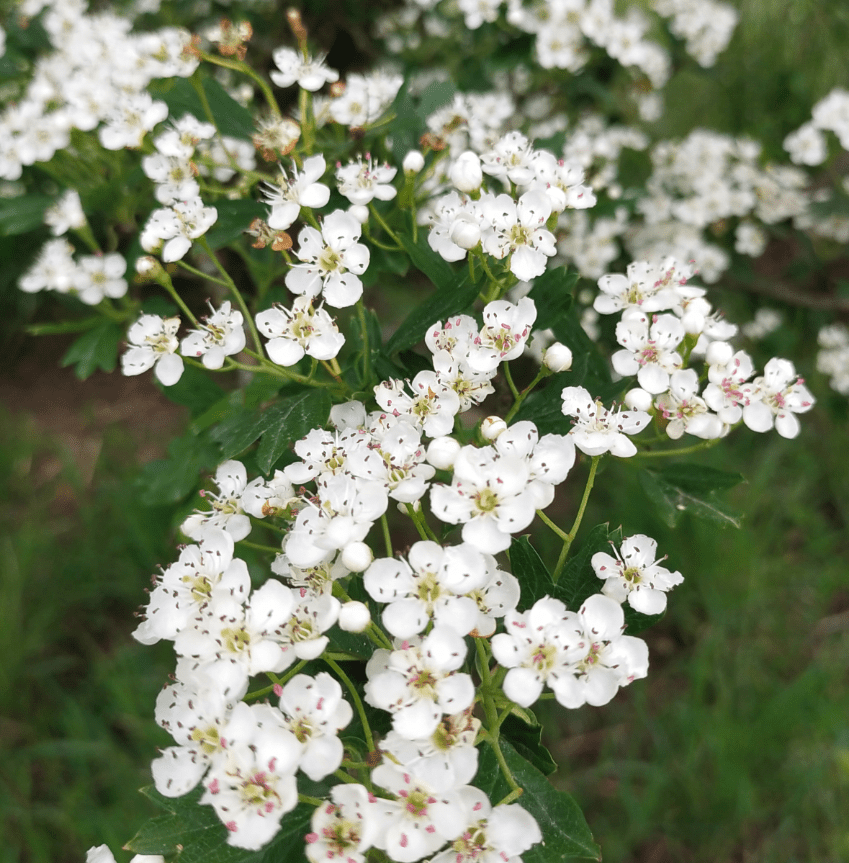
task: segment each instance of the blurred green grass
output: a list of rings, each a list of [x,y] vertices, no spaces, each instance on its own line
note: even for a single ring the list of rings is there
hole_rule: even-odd
[[[87,487],[71,453],[38,429],[27,415],[0,415],[0,523],[3,527],[0,597],[4,625],[0,628],[0,789],[0,860],[42,861],[83,860],[86,848],[106,841],[117,850],[150,810],[136,789],[149,782],[148,763],[164,735],[152,722],[153,699],[164,682],[167,652],[158,665],[129,639],[133,610],[144,601],[143,590],[156,563],[170,561],[168,514],[143,509],[136,503],[130,482],[135,471],[134,445],[127,434],[114,426],[107,429],[91,484]]]

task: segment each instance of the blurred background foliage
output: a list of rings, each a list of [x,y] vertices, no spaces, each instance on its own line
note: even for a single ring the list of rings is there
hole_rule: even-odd
[[[626,534],[647,532],[685,577],[663,621],[648,633],[652,672],[602,709],[548,710],[548,743],[561,766],[555,780],[577,797],[608,860],[638,863],[788,863],[849,861],[849,694],[845,672],[849,650],[849,459],[846,400],[831,393],[821,377],[809,381],[820,400],[796,441],[741,432],[698,461],[747,476],[731,499],[746,518],[739,532],[684,518],[676,531],[666,527],[648,506],[629,465],[612,463],[598,480],[584,530],[614,514]],[[44,301],[15,289],[20,265],[47,236],[0,238],[0,314],[6,359],[0,385],[0,510],[2,514],[0,718],[0,861],[80,862],[89,846],[105,842],[117,850],[153,810],[136,789],[149,782],[148,761],[169,739],[152,722],[154,698],[173,666],[169,644],[142,648],[129,637],[151,573],[175,559],[170,512],[141,505],[135,478],[140,465],[162,456],[167,442],[185,421],[183,410],[167,403],[149,381],[97,374],[83,385],[56,366],[67,344],[58,338],[36,341],[21,334],[23,324],[43,316]],[[730,47],[711,71],[690,66],[672,79],[658,135],[682,135],[699,126],[752,135],[775,146],[809,116],[812,104],[845,79],[845,53],[849,43],[849,6],[842,0],[737,0],[742,19]],[[389,4],[308,0],[303,16],[337,69],[364,68],[379,54],[370,36],[375,17]],[[811,313],[790,310],[786,324],[763,347],[811,366],[816,331]],[[558,494],[564,521],[576,507],[584,465]],[[746,318],[758,303],[751,295],[720,297],[732,320]],[[257,34],[267,49],[288,40],[281,14],[278,27]],[[165,4],[163,14],[181,17],[181,3]]]

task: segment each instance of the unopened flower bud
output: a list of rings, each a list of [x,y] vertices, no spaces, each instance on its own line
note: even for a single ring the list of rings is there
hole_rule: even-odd
[[[630,390],[625,394],[624,401],[625,405],[632,410],[645,411],[649,411],[653,404],[653,398],[651,394],[641,388],[635,388]]]
[[[161,266],[158,260],[151,256],[142,256],[137,259],[135,266],[136,272],[140,275],[147,276],[151,275],[156,268]]]
[[[570,349],[565,345],[559,342],[556,342],[548,347],[543,356],[543,364],[551,371],[556,373],[571,370],[573,359],[573,355]]]
[[[421,152],[417,150],[411,150],[405,156],[402,164],[403,170],[405,174],[417,174],[424,168],[424,158]]]
[[[341,562],[347,569],[353,572],[362,572],[370,565],[373,559],[373,553],[369,546],[363,542],[359,541],[350,543],[346,545],[341,555]]]
[[[699,335],[703,330],[706,322],[705,317],[699,310],[688,311],[681,319],[681,322],[685,331],[689,335]]]
[[[491,441],[496,439],[499,435],[507,429],[507,425],[504,419],[493,415],[484,419],[481,424],[481,433],[484,439]]]
[[[369,210],[367,206],[363,205],[353,205],[348,208],[348,213],[356,219],[361,224],[367,224],[369,217]]]
[[[481,237],[481,233],[480,226],[472,217],[465,213],[461,213],[454,222],[451,228],[450,233],[451,240],[459,247],[468,250],[475,248],[480,243]]]
[[[724,365],[730,361],[733,355],[733,348],[728,342],[717,341],[711,343],[708,347],[706,353],[706,362],[710,365]]]
[[[458,157],[449,170],[449,178],[451,182],[459,191],[469,193],[479,189],[483,180],[483,175],[480,160],[477,154],[471,151],[466,151]]]
[[[438,469],[451,469],[461,449],[460,442],[449,436],[441,436],[433,439],[429,445],[427,450],[426,459],[431,465]]]
[[[359,633],[364,631],[368,626],[371,621],[370,611],[366,605],[358,601],[349,601],[341,606],[337,623],[342,630],[349,632]]]

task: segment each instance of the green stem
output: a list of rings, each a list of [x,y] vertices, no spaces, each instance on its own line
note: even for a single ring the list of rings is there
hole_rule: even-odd
[[[537,510],[537,514],[544,523],[564,541],[568,539],[568,534],[559,527],[541,510]]]
[[[342,770],[338,769],[332,774],[343,782],[350,783],[359,784],[358,780]]]
[[[311,155],[314,144],[314,121],[311,115],[311,93],[301,87],[299,94],[299,107],[301,131],[301,139],[303,144],[303,148],[307,155]]]
[[[363,379],[364,385],[368,383],[371,377],[371,364],[370,349],[366,316],[364,305],[362,299],[357,301],[356,307],[361,329],[363,345]]]
[[[509,423],[513,418],[530,392],[535,388],[537,384],[549,374],[549,370],[542,366],[540,370],[530,384],[518,394],[513,405],[505,418],[505,422]],[[509,367],[505,364],[505,370]]]
[[[381,522],[387,557],[392,558],[394,555],[388,520],[385,512],[381,517]]]
[[[367,224],[364,227],[364,232],[368,241],[374,245],[386,251],[400,251],[402,250],[400,246],[391,246],[383,243],[374,238]]]
[[[592,460],[589,474],[580,507],[573,524],[566,538],[554,571],[552,577],[555,584],[559,578],[566,561],[570,547],[574,540],[581,523],[594,482],[597,466],[602,456],[594,456]]]
[[[198,242],[209,257],[222,276],[241,309],[249,328],[257,353],[261,355],[263,350],[261,341],[253,318],[247,306],[243,297],[232,278],[220,262],[205,236],[198,237]]]
[[[482,639],[476,638],[475,642],[482,680],[481,691],[483,698],[483,704],[487,722],[487,729],[486,740],[493,750],[504,776],[513,791],[518,791],[518,797],[523,791],[513,776],[500,747],[499,740],[499,732],[498,713],[491,693],[492,681],[489,668],[489,659]]]
[[[298,801],[304,803],[317,807],[323,805],[324,801],[317,798],[299,793],[298,796]]]
[[[276,548],[256,543],[246,540],[240,540],[239,544],[249,548],[271,553],[280,554],[281,552],[281,548]]]
[[[212,124],[221,143],[231,169],[238,174],[240,170],[234,155],[230,151],[223,143],[223,137],[221,133],[216,119],[212,111],[205,92],[199,72],[196,70],[189,80],[197,94],[208,121]]]
[[[324,655],[323,659],[335,672],[348,690],[354,703],[362,724],[368,747],[370,752],[375,751],[375,744],[362,701],[356,689],[348,676],[335,661]]]
[[[635,454],[632,458],[660,457],[671,456],[685,455],[709,449],[718,444],[723,438],[716,438],[691,446],[677,449],[642,451]]]
[[[259,86],[263,93],[269,107],[276,117],[280,118],[282,114],[271,89],[270,85],[255,72],[245,61],[231,60],[204,52],[200,52],[201,59],[211,63],[217,65],[237,71],[247,75]]]
[[[502,365],[506,380],[516,403],[520,398],[519,392],[513,380],[510,370],[509,362],[507,362]]]
[[[517,799],[522,795],[523,791],[522,787],[517,787],[496,804],[498,806],[507,804]]]
[[[369,204],[369,209],[376,219],[386,232],[397,245],[400,248],[404,248],[403,247],[397,235],[395,234],[382,217],[374,204]]]
[[[280,678],[275,674],[270,672],[266,672],[266,676],[273,680],[273,685],[282,687],[302,669],[307,664],[307,660],[301,660]]]
[[[216,277],[206,273],[188,264],[183,260],[175,262],[182,268],[205,280],[226,288],[229,288],[228,283]]]
[[[438,543],[436,535],[427,524],[421,511],[416,511],[414,505],[410,503],[405,504],[408,513],[413,521],[420,535],[423,540],[431,540]]]

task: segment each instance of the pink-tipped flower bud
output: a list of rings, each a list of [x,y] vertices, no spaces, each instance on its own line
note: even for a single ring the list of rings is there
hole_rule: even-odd
[[[486,418],[482,421],[480,429],[483,438],[490,441],[494,440],[503,432],[507,429],[507,425],[504,419],[494,415]]]
[[[559,342],[555,342],[547,348],[543,356],[543,364],[551,371],[556,373],[571,370],[573,359],[573,355],[570,349],[565,345]]]
[[[469,193],[479,189],[483,180],[483,174],[480,159],[477,154],[471,151],[466,151],[458,157],[449,170],[449,178],[451,182],[459,191]]]
[[[427,450],[426,459],[431,465],[438,469],[451,469],[461,449],[460,442],[449,436],[441,436],[433,439],[429,445]]]
[[[403,159],[402,167],[405,174],[410,175],[419,173],[423,169],[425,162],[424,157],[420,151],[416,150],[410,150]]]
[[[341,606],[337,623],[341,629],[348,632],[359,633],[364,631],[368,626],[371,621],[370,611],[366,605],[358,601],[349,601]]]
[[[373,553],[369,546],[363,542],[358,541],[347,544],[341,555],[341,561],[343,565],[352,572],[362,572],[370,565],[373,560]]]

